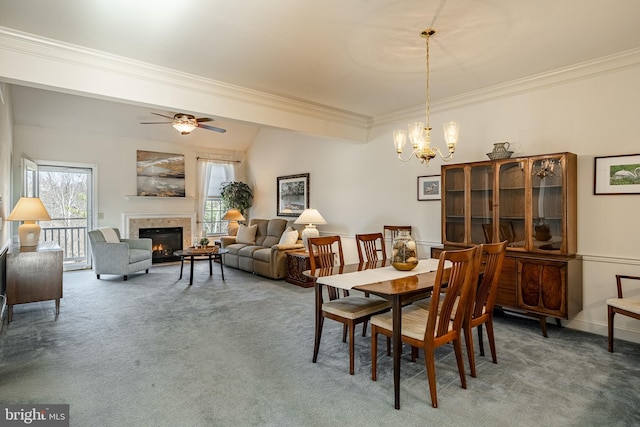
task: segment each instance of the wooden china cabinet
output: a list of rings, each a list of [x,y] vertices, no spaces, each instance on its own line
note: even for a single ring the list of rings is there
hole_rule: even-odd
[[[582,310],[582,273],[581,258],[577,256],[577,156],[572,153],[549,154],[442,166],[442,248],[433,248],[433,256],[443,249],[454,249],[483,243],[509,240],[496,302],[497,306],[539,318],[542,331],[546,337],[546,316],[555,317],[558,324],[561,318],[568,319]]]

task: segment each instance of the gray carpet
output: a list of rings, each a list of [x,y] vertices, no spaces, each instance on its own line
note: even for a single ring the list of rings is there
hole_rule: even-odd
[[[148,274],[131,275],[127,282],[108,274],[98,281],[90,271],[65,273],[61,313],[55,321],[53,301],[15,306],[13,323],[4,325],[0,337],[0,403],[69,403],[72,426],[361,426],[382,425],[565,426],[640,425],[640,345],[617,340],[615,354],[606,351],[606,338],[549,325],[549,338],[542,338],[536,321],[509,316],[496,318],[498,365],[486,357],[477,357],[478,379],[468,377],[468,390],[461,389],[451,346],[438,349],[436,369],[439,409],[431,407],[423,359],[411,364],[407,348],[402,363],[401,410],[394,410],[391,359],[381,350],[378,382],[370,381],[370,336],[356,338],[356,375],[348,376],[348,346],[341,342],[341,325],[327,319],[317,365],[311,362],[313,343],[313,289],[303,289],[281,281],[273,281],[226,268],[226,282],[221,280],[218,264],[210,279],[206,263],[198,263],[192,288],[188,286],[188,274],[178,282],[179,265],[154,266]]]

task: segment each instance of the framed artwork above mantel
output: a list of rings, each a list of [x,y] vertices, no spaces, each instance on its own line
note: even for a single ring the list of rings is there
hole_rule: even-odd
[[[137,150],[136,168],[137,172],[137,196],[142,197],[185,197],[185,157],[181,154],[176,154]]]
[[[309,208],[309,193],[310,173],[284,176],[277,177],[277,216],[283,216],[298,217],[305,209]]]

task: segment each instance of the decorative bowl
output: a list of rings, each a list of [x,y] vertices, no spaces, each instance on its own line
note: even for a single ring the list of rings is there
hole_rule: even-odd
[[[502,152],[491,152],[486,154],[491,160],[495,160],[511,158],[514,152],[512,151],[506,151]]]

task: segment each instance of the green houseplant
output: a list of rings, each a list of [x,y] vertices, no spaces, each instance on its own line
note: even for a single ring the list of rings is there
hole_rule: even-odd
[[[220,187],[220,194],[223,210],[227,210],[232,208],[236,208],[241,212],[243,216],[246,216],[246,210],[252,206],[253,196],[251,188],[246,183],[237,181],[231,181],[229,182],[223,182]]]

